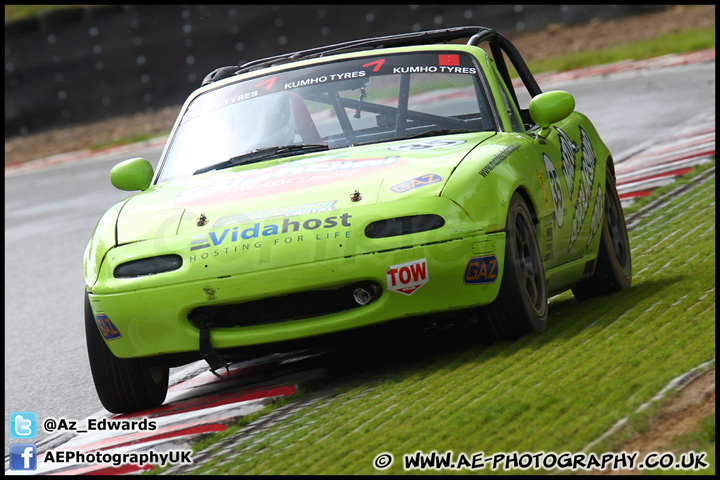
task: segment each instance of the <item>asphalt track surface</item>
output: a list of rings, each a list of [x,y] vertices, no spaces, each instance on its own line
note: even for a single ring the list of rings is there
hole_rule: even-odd
[[[140,451],[151,447],[162,450],[162,445],[187,446],[195,435],[223,430],[238,417],[259,410],[270,398],[293,393],[300,383],[326,375],[338,358],[343,369],[361,368],[346,354],[275,355],[232,366],[231,380],[219,382],[201,362],[171,370],[171,388],[165,404],[151,413],[158,427],[149,432],[46,433],[41,424],[48,419],[76,419],[80,428],[86,426],[86,418],[110,418],[97,399],[87,360],[83,322],[82,252],[99,217],[107,208],[128,195],[111,187],[108,174],[111,166],[125,159],[142,155],[156,165],[164,142],[155,141],[96,152],[81,152],[49,158],[6,171],[5,216],[5,426],[9,425],[10,412],[35,411],[38,420],[37,437],[31,441],[38,445],[38,453],[61,446],[65,449],[118,449],[122,451]],[[559,89],[570,91],[576,97],[576,108],[590,118],[616,158],[619,191],[625,205],[715,156],[715,63],[713,50],[687,56],[674,56],[637,63],[629,62],[537,78],[543,91]],[[50,469],[44,468],[34,473],[65,470],[75,473],[130,473],[139,467],[131,466],[118,470],[76,465]],[[5,432],[6,471],[10,443],[26,442],[10,438],[8,426]],[[423,344],[422,332],[418,332],[416,341]]]

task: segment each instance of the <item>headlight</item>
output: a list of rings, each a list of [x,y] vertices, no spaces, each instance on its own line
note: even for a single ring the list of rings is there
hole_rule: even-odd
[[[167,272],[179,269],[182,265],[182,258],[178,255],[172,254],[135,260],[121,264],[114,269],[114,278],[132,278],[150,275]]]
[[[438,215],[430,214],[422,215],[408,216],[382,220],[370,223],[365,229],[365,235],[369,238],[382,238],[422,232],[441,228],[444,224],[444,219]]]

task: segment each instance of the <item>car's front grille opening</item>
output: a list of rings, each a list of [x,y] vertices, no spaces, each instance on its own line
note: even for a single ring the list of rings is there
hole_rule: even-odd
[[[383,292],[381,286],[374,282],[366,281],[345,286],[335,289],[307,291],[236,304],[198,307],[191,311],[188,317],[195,324],[197,319],[204,319],[213,328],[260,325],[321,316],[361,307],[370,304],[379,298]]]

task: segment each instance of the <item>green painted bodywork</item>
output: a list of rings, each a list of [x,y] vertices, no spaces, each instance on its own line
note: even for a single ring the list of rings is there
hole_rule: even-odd
[[[95,315],[107,315],[121,336],[105,342],[116,356],[124,358],[197,351],[199,332],[187,316],[196,307],[235,304],[307,291],[330,289],[370,280],[383,287],[382,295],[371,304],[330,315],[267,324],[212,329],[212,344],[216,349],[254,345],[313,336],[428,313],[464,310],[492,303],[502,283],[508,201],[515,190],[521,192],[533,215],[550,292],[566,289],[592,274],[592,261],[597,257],[608,151],[589,120],[578,112],[562,115],[572,97],[561,92],[535,102],[544,127],[542,137],[512,129],[512,120],[505,107],[495,68],[482,49],[470,46],[444,45],[442,51],[455,50],[473,53],[491,90],[501,127],[497,132],[466,133],[335,149],[219,170],[143,187],[147,172],[139,160],[116,170],[117,187],[143,190],[109,209],[99,222],[87,246],[84,259],[85,283]],[[439,215],[446,221],[441,228],[419,233],[372,239],[364,234],[367,225],[377,220],[427,214]],[[179,255],[183,262],[178,270],[135,278],[114,278],[116,266],[134,260],[169,254]],[[387,289],[389,267],[425,259],[428,281],[409,296]],[[484,284],[467,284],[464,279],[470,259],[494,255],[499,263],[496,279]],[[401,147],[429,140],[437,142],[433,148],[413,150]],[[291,68],[333,60],[329,58],[293,63]],[[372,55],[365,52],[335,56],[341,59]],[[418,178],[434,180],[415,184],[406,183]],[[433,51],[439,48],[427,46],[412,49]],[[353,201],[356,190],[363,199]]]
[[[151,184],[153,177],[153,169],[151,164],[146,160],[142,158],[137,158],[124,161],[115,166],[111,171],[110,175],[111,183],[117,188],[121,190],[131,191],[140,190],[146,190]]]
[[[574,99],[569,93],[561,91],[545,92],[537,96],[530,101],[529,108],[530,114],[540,127],[539,136],[546,138],[550,132],[550,125],[562,121],[574,111],[575,107],[575,103]]]

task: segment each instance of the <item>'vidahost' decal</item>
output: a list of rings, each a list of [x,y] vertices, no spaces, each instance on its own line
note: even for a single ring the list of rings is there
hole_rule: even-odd
[[[429,275],[427,263],[425,258],[419,260],[391,266],[386,273],[386,277],[388,289],[408,296],[412,294],[428,282]]]
[[[318,186],[350,179],[354,179],[375,174],[404,165],[409,160],[394,156],[383,158],[359,159],[342,159],[338,158],[306,164],[288,164],[251,172],[247,174],[239,173],[232,179],[198,187],[181,192],[176,198],[176,204],[186,207],[212,204],[265,196]]]

